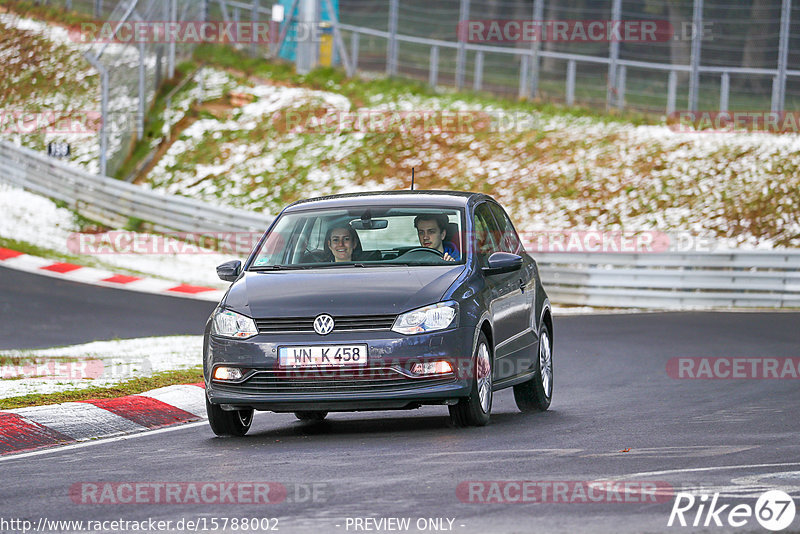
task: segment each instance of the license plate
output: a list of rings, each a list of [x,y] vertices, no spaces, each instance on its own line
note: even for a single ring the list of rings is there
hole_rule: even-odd
[[[279,366],[285,368],[328,367],[355,366],[365,366],[367,362],[368,349],[366,344],[357,344],[353,345],[324,345],[279,347]]]

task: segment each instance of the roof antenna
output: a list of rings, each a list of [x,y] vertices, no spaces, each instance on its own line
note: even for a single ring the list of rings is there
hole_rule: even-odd
[[[415,170],[413,166],[412,168],[412,173],[411,188],[412,192],[414,189],[414,180]]]

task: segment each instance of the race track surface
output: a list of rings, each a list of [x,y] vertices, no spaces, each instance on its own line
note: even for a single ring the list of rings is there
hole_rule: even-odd
[[[381,523],[384,531],[431,532],[434,524],[458,532],[730,532],[733,527],[702,527],[704,514],[697,527],[666,527],[677,491],[719,495],[718,504],[753,504],[765,489],[781,488],[797,500],[800,495],[800,390],[797,379],[679,379],[668,376],[666,363],[674,357],[800,357],[800,313],[649,313],[555,318],[555,396],[550,412],[524,415],[517,410],[510,389],[496,393],[492,421],[486,428],[451,429],[445,407],[427,407],[415,411],[333,414],[323,423],[303,424],[286,414],[258,413],[247,438],[215,438],[205,422],[35,454],[0,459],[0,518],[90,520],[165,520],[202,520],[209,533],[213,523],[236,518],[278,518],[279,532],[364,532],[386,518],[409,518],[409,528],[389,528],[403,523]],[[3,346],[62,344],[117,336],[198,333],[212,306],[207,303],[81,287],[59,281],[55,287],[37,284],[27,276],[3,270],[0,287],[3,297]],[[153,496],[128,503],[94,504],[85,492],[88,483],[118,491],[120,483],[195,483],[277,482],[287,489],[287,498],[275,504],[247,504],[247,493],[235,503],[151,503]],[[600,502],[587,502],[573,493],[552,503],[472,503],[463,489],[472,481],[479,501],[493,482],[526,481],[550,484],[566,481],[575,486],[598,480],[637,481],[668,489],[666,495],[621,502],[610,493]],[[26,339],[19,327],[39,323],[44,336]],[[736,532],[765,531],[754,518]],[[698,506],[685,515],[691,526]],[[316,483],[316,499],[306,491]],[[790,530],[800,529],[800,514]]]
[[[17,349],[40,348],[119,338],[189,334],[202,335],[206,320],[214,307],[214,303],[107,288],[57,279],[0,267],[0,349]]]

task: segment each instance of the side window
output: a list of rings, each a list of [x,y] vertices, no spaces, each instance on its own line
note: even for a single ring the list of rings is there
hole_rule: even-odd
[[[475,211],[475,248],[479,265],[486,266],[488,258],[491,254],[500,250],[497,243],[497,238],[501,235],[496,223],[487,204],[484,203],[478,206]]]
[[[490,204],[492,213],[493,213],[500,229],[501,237],[499,245],[501,250],[505,252],[509,252],[515,254],[521,254],[524,250],[520,240],[510,220],[501,207],[495,204]]]

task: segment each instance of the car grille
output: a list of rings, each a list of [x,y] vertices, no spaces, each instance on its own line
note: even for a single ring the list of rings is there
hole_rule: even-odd
[[[368,315],[364,316],[344,316],[334,317],[334,327],[333,332],[362,331],[378,331],[391,329],[396,317],[395,315]],[[293,318],[264,318],[256,319],[256,323],[259,333],[265,334],[290,333],[314,333],[313,325],[315,317],[295,317]]]
[[[313,369],[299,371],[285,370],[258,371],[240,384],[227,384],[215,382],[214,388],[221,391],[243,394],[296,394],[319,393],[325,394],[369,392],[401,391],[451,383],[456,379],[453,374],[442,376],[410,378],[391,368],[373,368],[351,369],[332,368],[328,369]]]

